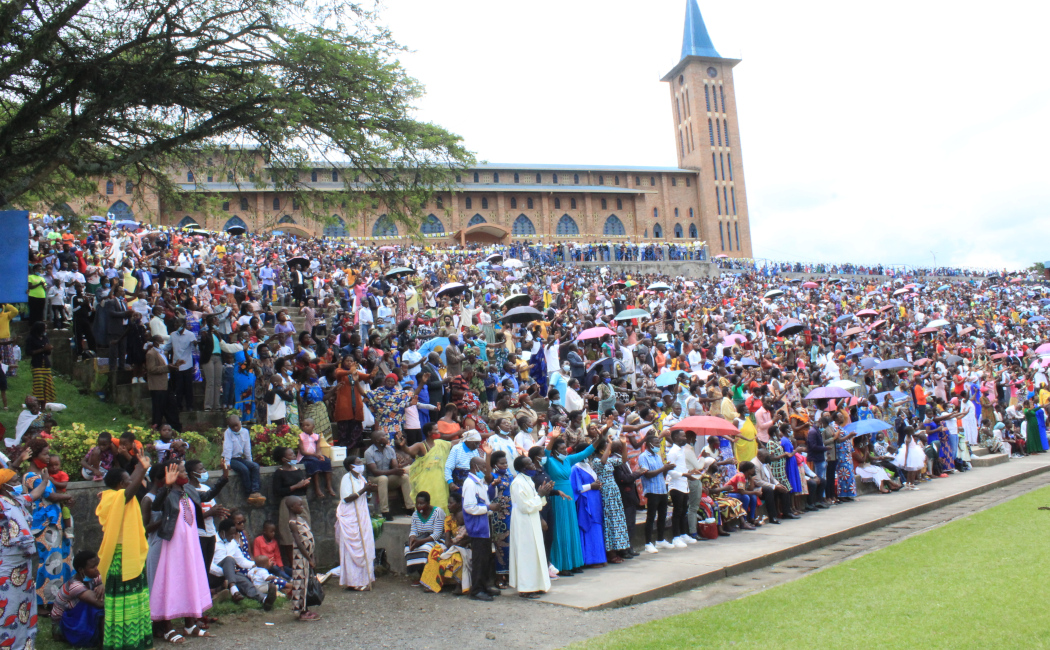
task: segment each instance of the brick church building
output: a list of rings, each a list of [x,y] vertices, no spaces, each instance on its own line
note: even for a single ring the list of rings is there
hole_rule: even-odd
[[[685,27],[680,60],[661,80],[667,82],[678,167],[644,167],[627,165],[481,164],[458,176],[453,191],[436,195],[425,211],[427,215],[419,229],[431,239],[460,242],[599,242],[616,241],[684,243],[706,241],[711,254],[751,258],[752,252],[732,69],[740,60],[722,57],[714,47],[695,0],[686,0]],[[182,211],[142,192],[123,179],[102,179],[92,205],[109,205],[108,212],[117,218],[130,218],[174,226],[197,226],[218,231],[239,225],[251,232],[279,231],[310,236],[352,237],[365,241],[412,235],[384,215],[382,207],[357,214],[334,214],[328,223],[310,220],[301,214],[290,193],[276,192],[262,181],[241,185],[219,177],[194,178],[192,172],[183,171],[183,190],[220,197],[221,212],[208,214]],[[328,164],[312,170],[306,186],[319,192],[345,189],[343,171]]]

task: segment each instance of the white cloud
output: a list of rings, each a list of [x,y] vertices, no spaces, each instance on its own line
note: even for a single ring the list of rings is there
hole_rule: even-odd
[[[1050,149],[1050,90],[1042,81],[1048,57],[1042,30],[1050,15],[1050,5],[1009,0],[995,4],[887,1],[877,5],[821,1],[787,3],[766,0],[748,3],[699,3],[712,38],[722,55],[744,59],[735,71],[743,155],[756,256],[786,259],[929,264],[934,254],[939,263],[1017,267],[1050,258],[1050,219],[1043,218],[1050,205],[1046,151]],[[400,0],[382,11],[398,40],[414,51],[402,58],[409,72],[428,87],[419,114],[460,134],[480,159],[492,162],[676,165],[668,88],[657,80],[679,60],[685,0],[639,3],[620,0],[531,0],[519,3]]]

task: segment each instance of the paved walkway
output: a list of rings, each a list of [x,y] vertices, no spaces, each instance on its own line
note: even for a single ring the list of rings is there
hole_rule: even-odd
[[[1050,470],[1050,455],[1040,455],[982,468],[921,484],[919,491],[903,491],[889,495],[862,495],[853,503],[836,506],[829,510],[808,514],[800,520],[788,520],[780,525],[766,525],[753,532],[734,533],[731,537],[699,542],[684,549],[663,550],[657,555],[646,554],[622,564],[586,571],[582,575],[559,579],[539,601],[584,610],[592,610],[626,606],[664,597],[761,567],[860,535],[946,505]]]

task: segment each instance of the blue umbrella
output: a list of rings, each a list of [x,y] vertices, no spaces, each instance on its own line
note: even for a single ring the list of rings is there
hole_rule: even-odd
[[[902,359],[897,358],[883,361],[874,366],[874,369],[879,370],[898,370],[912,367],[912,364]]]
[[[678,381],[679,376],[683,374],[688,374],[683,371],[665,371],[656,378],[655,382],[658,387],[665,387],[675,385]]]
[[[942,285],[935,290],[938,292],[939,292],[947,290],[950,288],[949,285]]]
[[[1028,320],[1029,323],[1034,322],[1038,322],[1046,320],[1046,318],[1042,316],[1036,316],[1029,319]]]
[[[885,400],[887,395],[890,397],[891,401],[899,401],[908,399],[908,395],[900,391],[885,391],[876,394],[877,401],[882,404]]]
[[[105,223],[107,221],[104,217],[96,215],[95,215],[88,217],[88,221]]]
[[[880,359],[873,357],[869,357],[861,360],[859,365],[866,370],[870,370],[882,362]]]
[[[853,314],[843,314],[845,315],[839,317],[834,321],[837,323],[842,322],[847,320],[851,320],[855,318]]]
[[[751,358],[745,358],[741,360],[741,365],[745,367],[758,367],[760,364]]]
[[[847,433],[855,433],[859,435],[877,433],[875,432],[884,431],[892,429],[892,425],[880,420],[874,419],[868,419],[852,423],[848,425],[844,428]]]
[[[1044,299],[1040,299],[1040,304],[1045,306],[1046,305],[1050,304],[1050,298],[1042,298]]]
[[[436,337],[427,341],[420,346],[419,351],[425,359],[430,352],[434,352],[436,347],[441,346],[442,350],[439,355],[443,363],[446,363],[445,351],[450,344],[450,339],[447,337]]]

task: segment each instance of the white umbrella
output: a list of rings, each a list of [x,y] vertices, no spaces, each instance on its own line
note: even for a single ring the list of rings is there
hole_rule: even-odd
[[[926,327],[932,327],[936,328],[948,326],[950,322],[944,319],[937,319],[928,323]]]
[[[774,298],[779,296],[784,295],[784,292],[778,289],[775,289],[768,292],[764,295],[764,298]]]
[[[516,259],[510,259],[503,262],[502,266],[506,268],[519,268],[523,266],[523,261]]]

